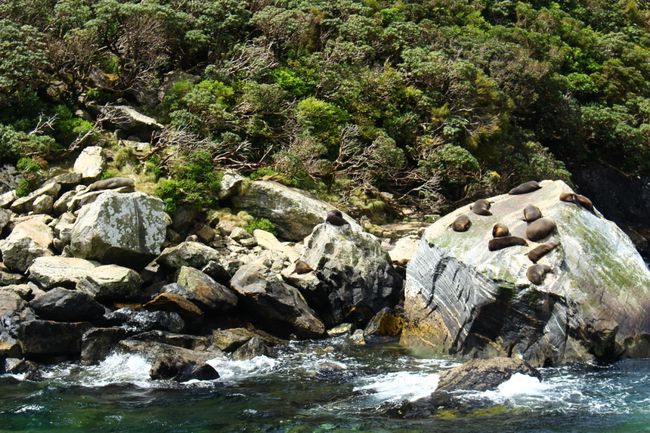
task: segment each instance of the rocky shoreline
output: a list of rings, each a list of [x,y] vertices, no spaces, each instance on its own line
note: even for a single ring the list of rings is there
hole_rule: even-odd
[[[273,221],[279,238],[259,228],[250,233],[226,217],[199,218],[191,209],[183,209],[171,217],[165,212],[162,200],[136,190],[132,178],[98,179],[103,171],[102,150],[85,148],[71,170],[52,178],[28,196],[17,198],[12,190],[0,196],[0,218],[2,266],[0,273],[0,372],[21,373],[37,380],[40,364],[73,359],[88,365],[99,362],[114,351],[143,355],[152,361],[152,379],[211,380],[220,376],[206,361],[222,356],[245,360],[260,355],[273,356],[274,348],[292,339],[316,339],[349,334],[350,344],[401,338],[403,344],[455,356],[489,358],[500,356],[527,360],[534,366],[559,365],[567,362],[613,360],[623,356],[648,356],[650,324],[642,309],[649,306],[650,274],[627,236],[605,219],[558,201],[557,194],[570,188],[561,182],[544,182],[536,194],[511,205],[508,196],[495,197],[493,209],[508,209],[482,218],[503,220],[518,231],[514,216],[532,198],[545,215],[555,215],[563,248],[547,256],[557,271],[542,287],[519,280],[527,247],[518,247],[517,254],[489,251],[480,217],[466,233],[454,233],[448,226],[464,208],[447,215],[429,227],[422,237],[403,233],[391,243],[371,235],[346,214],[341,226],[323,222],[333,207],[301,192],[270,181],[251,181],[228,171],[221,182],[220,199],[238,209]],[[514,371],[532,371],[532,366],[524,362],[498,377],[506,381]],[[579,249],[589,239],[593,247]],[[597,295],[601,304],[590,302]],[[603,272],[584,271],[598,267]]]

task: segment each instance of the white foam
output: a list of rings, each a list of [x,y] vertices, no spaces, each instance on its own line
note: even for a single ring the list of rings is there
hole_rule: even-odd
[[[127,383],[136,385],[142,387],[148,387],[152,384],[149,375],[151,364],[147,359],[140,355],[115,353],[110,355],[103,361],[99,365],[87,367],[84,371],[79,380],[81,386],[93,387],[104,386],[112,384],[123,384]]]
[[[405,400],[414,401],[428,396],[438,387],[439,375],[434,373],[428,374],[404,372],[396,372],[382,375],[378,377],[368,378],[361,380],[368,383],[355,387],[353,391],[358,391],[366,393],[372,396],[375,400],[383,402],[390,401],[400,401]]]
[[[259,356],[246,360],[233,360],[226,358],[215,358],[206,362],[210,365],[219,373],[221,381],[231,381],[241,379],[249,378],[254,376],[267,375],[273,372],[278,361],[272,358],[265,356]]]
[[[25,405],[21,406],[14,411],[14,413],[18,413],[37,412],[44,411],[45,407],[40,405],[34,404],[27,404],[29,405]]]

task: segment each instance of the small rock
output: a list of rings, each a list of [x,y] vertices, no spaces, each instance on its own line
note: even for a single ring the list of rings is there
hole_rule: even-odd
[[[104,307],[87,294],[75,291],[57,287],[30,302],[30,306],[38,315],[42,319],[66,322],[77,322],[86,321],[93,322],[99,320],[103,316],[105,311]]]
[[[242,185],[246,178],[245,178],[236,172],[231,170],[225,170],[220,185],[218,196],[219,200],[224,200],[238,194]]]
[[[356,345],[365,345],[366,341],[364,335],[364,331],[360,329],[358,329],[351,335],[350,340],[351,342]]]
[[[203,311],[192,302],[179,294],[162,292],[155,297],[155,298],[143,305],[143,308],[152,311],[159,311],[176,312],[187,322],[193,322],[203,317]]]
[[[61,188],[59,184],[53,181],[49,181],[39,188],[32,192],[27,196],[16,199],[11,206],[11,211],[18,213],[26,213],[32,211],[35,201],[44,196],[51,196],[50,199],[57,196]],[[34,210],[35,213],[44,213],[42,212],[37,212]]]
[[[88,273],[95,269],[96,265],[92,262],[83,259],[67,257],[54,256],[50,257],[40,257],[34,260],[34,263],[30,266],[29,271],[30,278],[46,289],[57,286],[75,287],[77,283],[88,275]]]
[[[238,360],[246,360],[251,359],[258,356],[269,356],[271,353],[271,349],[261,337],[255,336],[250,339],[244,344],[235,351],[232,355],[233,359]]]
[[[235,227],[231,232],[229,236],[232,240],[236,241],[241,243],[242,240],[247,239],[251,239],[252,237],[253,236],[244,229],[240,227]]]
[[[184,266],[180,269],[177,280],[177,283],[191,294],[191,299],[208,308],[214,310],[226,311],[235,307],[238,301],[237,296],[232,290],[220,284],[204,273],[191,267]]]
[[[105,161],[102,148],[98,146],[89,146],[82,151],[75,161],[73,169],[75,173],[80,173],[83,179],[95,179],[99,177],[104,169]]]
[[[121,327],[110,327],[106,328],[92,328],[85,332],[82,337],[80,359],[82,364],[87,365],[95,364],[101,362],[108,356],[118,342],[129,337],[133,332]]]
[[[13,202],[16,198],[15,190],[11,190],[0,195],[0,208],[8,208]]]
[[[199,269],[203,268],[211,261],[215,261],[219,259],[219,254],[216,250],[198,242],[184,242],[174,247],[166,248],[156,261],[163,265],[173,269],[177,269],[183,266],[187,266]]]
[[[153,364],[150,371],[150,377],[155,380],[167,380],[172,379],[179,382],[185,382],[191,380],[214,380],[219,378],[219,374],[213,367],[206,363],[198,364],[184,360],[179,357],[171,355],[165,355],[156,359]]]
[[[137,299],[141,294],[142,279],[138,273],[128,268],[115,265],[103,265],[91,269],[77,284],[77,289],[90,295],[100,301],[105,302]]]
[[[196,232],[196,234],[201,241],[207,243],[211,242],[215,237],[216,236],[216,232],[214,229],[207,225],[202,225]]]
[[[385,307],[376,314],[367,325],[364,331],[364,336],[367,337],[373,336],[378,337],[397,337],[400,335],[405,324],[405,319],[403,309]]]
[[[335,337],[343,335],[347,335],[351,334],[354,328],[354,325],[350,323],[344,323],[328,330],[327,333],[329,337]]]
[[[232,329],[214,330],[212,336],[213,345],[221,350],[225,352],[232,352],[247,342],[257,335],[245,328],[230,328]]]
[[[41,214],[46,214],[51,212],[53,206],[54,200],[51,196],[47,195],[43,195],[34,200],[32,209],[34,213]]]

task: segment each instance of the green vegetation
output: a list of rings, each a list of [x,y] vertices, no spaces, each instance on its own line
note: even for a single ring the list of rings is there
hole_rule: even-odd
[[[501,189],[531,178],[570,178],[570,168],[586,161],[602,161],[632,175],[650,175],[650,7],[647,2],[628,0],[551,1],[481,0],[279,0],[275,2],[171,0],[65,0],[56,2],[7,0],[0,3],[0,162],[15,162],[23,156],[52,160],[80,137],[93,132],[93,123],[74,114],[86,105],[112,103],[121,98],[190,138],[194,145],[180,145],[172,160],[161,150],[152,156],[149,171],[162,177],[157,190],[171,209],[182,202],[206,208],[215,205],[214,184],[219,169],[229,166],[345,200],[369,202],[384,190],[430,214],[437,207]],[[201,152],[201,162],[192,160],[192,152]]]
[[[245,230],[250,233],[257,229],[264,230],[273,234],[276,234],[276,228],[274,224],[269,220],[265,218],[261,218],[259,219],[253,219],[246,225]]]

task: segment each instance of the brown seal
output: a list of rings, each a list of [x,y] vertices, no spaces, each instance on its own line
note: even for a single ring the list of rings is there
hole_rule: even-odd
[[[535,191],[541,189],[541,185],[536,181],[530,181],[523,183],[512,189],[507,194],[513,195],[517,195],[524,194]]]
[[[524,208],[523,212],[524,218],[523,216],[523,221],[525,221],[529,223],[534,221],[542,217],[542,215],[541,210],[537,207],[531,204],[529,204]]]
[[[471,226],[471,221],[470,219],[467,215],[463,214],[458,216],[450,226],[451,226],[454,231],[459,232],[464,232],[468,230]]]
[[[326,217],[325,222],[335,226],[342,226],[348,224],[349,224],[343,217],[342,213],[338,210],[334,209],[327,212],[327,216]]]
[[[552,273],[553,269],[549,266],[540,264],[536,264],[531,266],[527,269],[526,276],[530,282],[536,285],[540,285],[543,283],[547,273]]]
[[[547,218],[541,218],[529,224],[526,230],[526,236],[529,240],[537,242],[545,238],[554,232],[556,228],[556,224],[551,219]]]
[[[585,196],[571,192],[562,192],[560,195],[560,199],[561,201],[573,203],[586,209],[595,215],[596,215],[595,209],[591,200]]]
[[[510,234],[508,227],[504,224],[500,223],[496,223],[493,227],[492,232],[492,236],[495,238],[509,236]]]
[[[106,179],[99,180],[89,185],[87,191],[91,191],[111,189],[115,189],[123,187],[134,187],[134,180],[130,178],[126,177],[115,177]]]
[[[491,206],[491,202],[485,199],[480,199],[476,201],[470,206],[470,208],[475,214],[485,216],[489,216],[493,214],[489,211],[489,210]]]
[[[537,263],[541,258],[560,245],[560,243],[555,241],[550,241],[540,245],[536,247],[527,253],[528,258],[534,263]]]
[[[525,239],[519,237],[513,236],[506,236],[504,237],[494,238],[489,241],[488,246],[489,251],[496,251],[505,248],[513,246],[526,246],[528,245]]]
[[[312,271],[314,271],[313,270],[309,264],[302,260],[299,260],[295,262],[295,264],[294,269],[292,273],[298,274],[300,275],[308,273]]]

